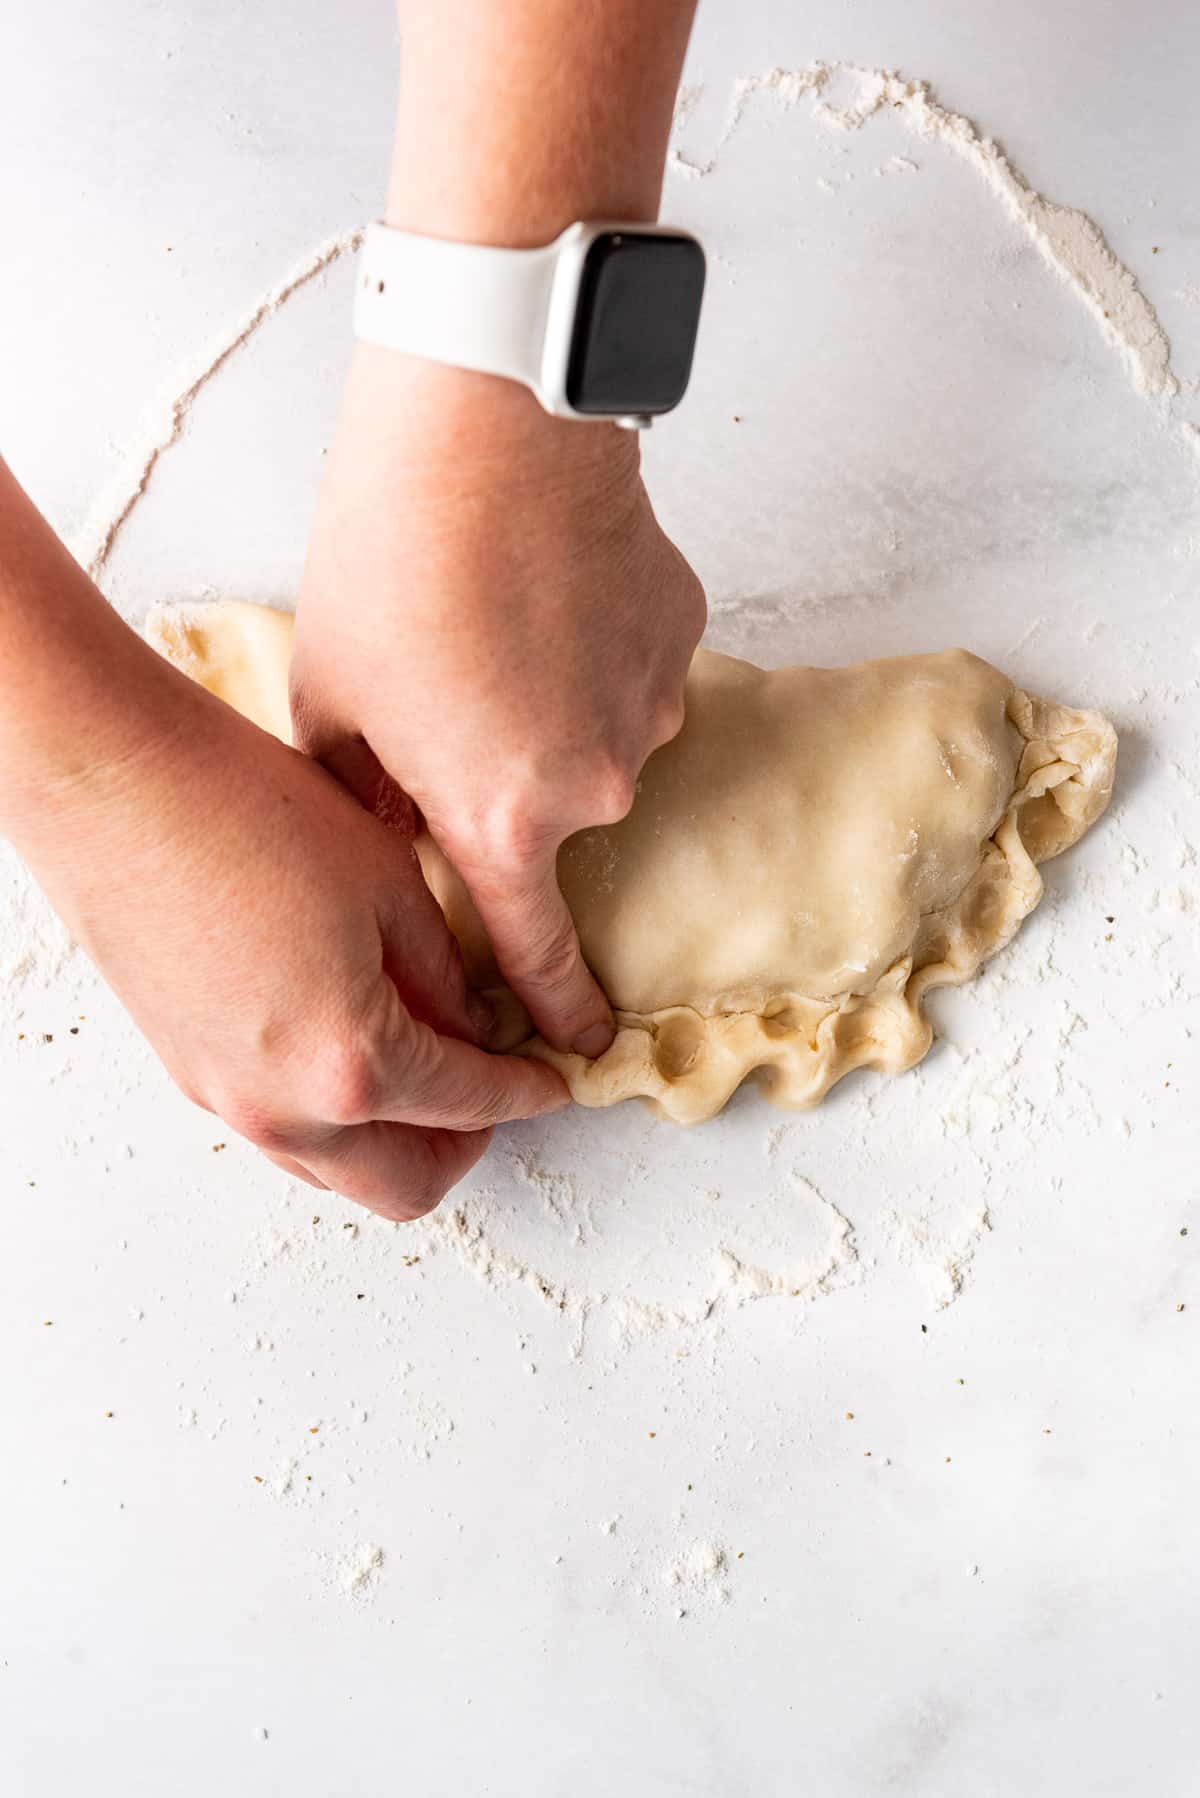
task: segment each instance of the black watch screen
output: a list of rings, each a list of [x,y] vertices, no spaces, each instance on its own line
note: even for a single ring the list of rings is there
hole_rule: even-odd
[[[685,234],[646,235],[616,231],[598,236],[585,255],[567,372],[566,397],[573,410],[582,414],[655,415],[672,410],[684,395],[690,375],[705,278],[705,257],[699,242]]]

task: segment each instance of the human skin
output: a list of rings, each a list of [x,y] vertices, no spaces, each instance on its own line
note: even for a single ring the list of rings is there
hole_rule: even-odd
[[[612,1035],[609,1008],[585,969],[552,873],[557,842],[575,828],[621,815],[644,757],[679,726],[684,673],[704,618],[697,581],[656,526],[638,476],[636,443],[613,427],[548,420],[523,389],[359,348],[304,580],[295,689],[299,738],[326,766],[275,741],[168,666],[106,604],[0,461],[0,824],[186,1094],[264,1150],[283,1170],[401,1220],[426,1213],[482,1154],[495,1123],[557,1109],[568,1101],[561,1079],[540,1063],[486,1053],[488,1009],[466,990],[459,952],[423,880],[412,846],[412,807],[392,793],[378,818],[379,756],[468,875],[510,978],[548,1038],[599,1052]],[[652,217],[691,6],[680,1],[410,0],[390,219],[415,228],[497,242],[542,242],[575,216]]]
[[[289,1174],[330,1187],[395,1220],[421,1216],[480,1158],[495,1122],[560,1108],[568,1098],[559,1077],[532,1062],[485,1053],[487,1023],[466,992],[458,950],[421,876],[409,833],[372,818],[323,768],[266,734],[169,666],[113,613],[0,462],[0,831],[15,843],[56,908],[138,1023],[183,1091],[257,1145]]]
[[[657,524],[640,478],[637,436],[611,424],[554,419],[518,384],[360,344],[354,353],[339,428],[324,478],[298,609],[292,695],[297,740],[370,803],[379,794],[381,769],[418,803],[431,833],[467,883],[504,972],[548,1042],[595,1056],[613,1039],[612,1012],[585,963],[554,873],[558,847],[570,833],[624,816],[644,760],[682,724],[684,679],[706,615],[699,581]],[[437,0],[401,0],[402,72],[387,222],[429,235],[518,247],[546,243],[577,218],[653,221],[657,212],[667,140],[693,0]]]

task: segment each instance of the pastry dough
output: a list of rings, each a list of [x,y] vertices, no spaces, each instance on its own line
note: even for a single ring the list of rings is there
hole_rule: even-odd
[[[919,1061],[932,1041],[921,999],[933,987],[964,982],[1009,939],[1042,895],[1036,864],[1075,843],[1109,802],[1116,754],[1116,735],[1103,717],[1034,699],[965,650],[825,669],[798,667],[771,672],[707,651],[698,652],[689,678],[685,729],[646,763],[632,811],[621,823],[576,834],[560,850],[559,875],[588,959],[614,1007],[620,1029],[611,1048],[595,1062],[557,1053],[531,1034],[527,1016],[506,993],[507,1041],[558,1066],[579,1103],[603,1106],[637,1095],[680,1123],[709,1118],[750,1073],[778,1105],[807,1107],[856,1066],[897,1073]],[[290,617],[258,607],[230,602],[185,613],[162,607],[150,622],[150,640],[204,685],[284,736]],[[427,842],[421,860],[464,952],[471,983],[492,991],[499,978],[476,915],[454,873]]]

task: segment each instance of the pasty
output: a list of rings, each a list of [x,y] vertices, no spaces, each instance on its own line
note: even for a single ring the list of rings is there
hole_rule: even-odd
[[[829,669],[796,667],[772,671],[702,649],[689,674],[686,726],[646,764],[631,813],[620,824],[578,832],[559,852],[559,877],[589,962],[614,1007],[620,1029],[611,1048],[595,1062],[550,1050],[507,994],[507,1041],[559,1067],[578,1102],[596,1107],[639,1095],[679,1123],[707,1119],[751,1073],[771,1100],[787,1107],[811,1106],[854,1067],[898,1073],[918,1062],[932,1041],[921,999],[933,987],[964,982],[1011,937],[1042,895],[1036,864],[1067,849],[1102,814],[1111,793],[1117,738],[1104,717],[1030,697],[984,661],[960,649]],[[150,621],[150,639],[184,671],[284,736],[291,618],[258,606],[224,603],[185,612],[162,607]],[[454,873],[429,841],[420,846],[426,873],[461,944],[472,984],[491,991],[500,980],[474,910]]]

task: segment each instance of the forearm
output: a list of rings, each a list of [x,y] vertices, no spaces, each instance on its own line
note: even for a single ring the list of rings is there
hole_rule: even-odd
[[[112,611],[37,511],[4,463],[0,461],[0,758],[0,830],[28,848],[31,837],[53,829],[52,821],[75,797],[96,808],[133,759],[172,736],[173,673]]]
[[[578,217],[653,221],[657,213],[668,134],[696,0],[513,0],[484,5],[478,0],[399,0],[403,68],[387,219],[396,226],[433,235],[518,246],[544,243]]]

